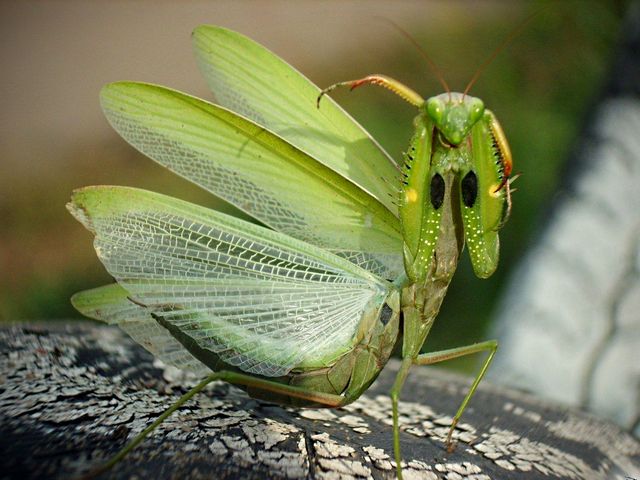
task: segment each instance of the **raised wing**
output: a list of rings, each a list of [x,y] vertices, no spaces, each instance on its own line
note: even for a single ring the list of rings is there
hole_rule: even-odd
[[[77,293],[71,298],[72,304],[79,312],[88,317],[111,324],[116,324],[121,328],[138,343],[155,356],[167,364],[193,373],[197,376],[203,376],[212,371],[198,360],[164,328],[157,322],[145,308],[135,304],[128,298],[129,294],[124,288],[117,284],[113,284]]]
[[[270,227],[294,237],[327,249],[385,278],[395,278],[402,272],[400,231],[398,219],[378,201],[353,183],[262,127],[223,108],[163,87],[136,83],[116,83],[105,86],[101,93],[102,106],[111,124],[129,143],[154,160],[237,206]]]
[[[192,35],[193,44],[199,66],[214,95],[216,102],[264,126],[311,156],[355,183],[369,192],[395,214],[398,208],[391,202],[396,198],[399,175],[395,163],[361,126],[330,98],[323,98],[320,110],[316,105],[316,99],[321,90],[282,59],[252,40],[238,33],[219,27],[205,25],[196,28]]]
[[[226,362],[248,372],[266,376],[282,376],[295,367],[318,366],[335,359],[354,345],[359,324],[365,311],[380,308],[389,292],[391,284],[339,257],[280,233],[199,206],[147,191],[122,187],[88,187],[75,192],[67,208],[96,236],[94,245],[100,259],[110,273],[135,301],[144,306],[160,323],[165,322]]]

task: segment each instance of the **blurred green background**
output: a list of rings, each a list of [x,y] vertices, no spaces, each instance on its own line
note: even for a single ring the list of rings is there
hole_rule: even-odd
[[[114,80],[141,80],[170,86],[207,99],[211,98],[195,66],[190,45],[190,30],[200,23],[218,24],[240,31],[272,49],[321,86],[378,72],[398,78],[427,97],[442,90],[415,49],[380,17],[393,20],[411,33],[435,61],[454,90],[462,90],[475,71],[516,25],[533,12],[543,10],[496,59],[471,90],[499,117],[511,145],[518,179],[512,216],[501,236],[501,265],[492,279],[475,279],[465,254],[428,344],[429,349],[462,345],[482,338],[497,298],[516,262],[526,249],[554,199],[562,166],[607,78],[627,1],[591,1],[569,2],[439,1],[419,2],[345,1],[311,2],[259,1],[159,2],[0,2],[0,95],[0,219],[0,322],[80,318],[68,301],[75,291],[111,282],[92,250],[91,237],[63,208],[73,188],[91,184],[118,184],[142,187],[221,209],[221,202],[144,158],[111,132],[99,109],[98,94],[101,85]],[[364,88],[352,93],[338,92],[333,96],[366,126],[395,159],[400,159],[411,135],[413,108],[382,89]]]

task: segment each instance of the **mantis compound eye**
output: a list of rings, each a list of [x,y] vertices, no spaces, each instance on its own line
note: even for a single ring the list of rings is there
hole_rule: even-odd
[[[439,99],[433,97],[427,100],[427,112],[429,116],[436,124],[440,124],[442,122],[444,113],[445,107],[444,103]]]
[[[477,122],[482,116],[484,112],[484,104],[480,99],[474,98],[469,108],[469,116],[471,123]]]

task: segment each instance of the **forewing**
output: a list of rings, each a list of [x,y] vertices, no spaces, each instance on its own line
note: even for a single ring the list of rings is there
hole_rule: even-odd
[[[123,82],[107,85],[101,92],[102,107],[111,124],[129,143],[154,160],[237,206],[270,227],[294,237],[327,249],[385,278],[394,278],[401,273],[401,240],[398,220],[384,205],[353,183],[262,127],[223,108],[166,88],[145,84]]]
[[[116,324],[138,343],[155,356],[167,364],[193,373],[197,376],[205,376],[210,370],[190,353],[164,328],[152,317],[147,309],[134,303],[128,298],[129,293],[117,283],[80,292],[74,295],[71,300],[75,308],[85,316],[110,324]]]
[[[95,247],[99,257],[109,272],[137,303],[144,305],[160,321],[166,321],[194,340],[200,347],[212,351],[226,362],[248,372],[266,376],[281,376],[298,366],[314,365],[336,358],[354,345],[357,329],[364,312],[383,303],[390,287],[389,283],[339,257],[285,235],[214,211],[158,194],[124,187],[89,187],[74,192],[69,210],[96,235]]]
[[[315,102],[321,90],[282,59],[252,40],[238,33],[219,27],[205,25],[195,29],[192,37],[198,64],[214,95],[216,102],[266,127],[308,154],[368,191],[391,211],[396,212],[398,208],[391,202],[397,197],[398,171],[393,161],[356,121],[329,98],[323,98],[319,110]]]

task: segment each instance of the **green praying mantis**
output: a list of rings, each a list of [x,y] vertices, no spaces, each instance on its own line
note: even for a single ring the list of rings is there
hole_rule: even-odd
[[[111,83],[101,90],[101,105],[110,123],[125,140],[155,161],[245,211],[262,226],[157,193],[127,187],[93,186],[75,190],[67,209],[94,234],[96,254],[117,283],[77,293],[72,304],[87,317],[118,325],[145,348],[166,363],[205,377],[105,465],[110,468],[183,403],[216,379],[242,387],[251,397],[275,403],[305,407],[339,407],[353,402],[371,385],[388,360],[397,341],[402,338],[402,361],[391,391],[394,451],[398,477],[402,478],[397,401],[410,368],[481,352],[489,353],[453,419],[446,443],[451,448],[454,429],[497,350],[496,340],[432,353],[421,353],[466,242],[475,273],[483,279],[492,275],[498,264],[498,232],[510,214],[511,155],[501,126],[481,100],[464,93],[452,93],[442,79],[446,93],[427,99],[387,76],[373,75],[321,90],[281,59],[243,35],[220,27],[200,26],[192,34],[198,63],[218,103],[213,104],[161,86],[130,82]],[[325,94],[342,84],[352,88],[371,83],[387,88],[418,108],[413,137],[401,167],[347,114]]]

